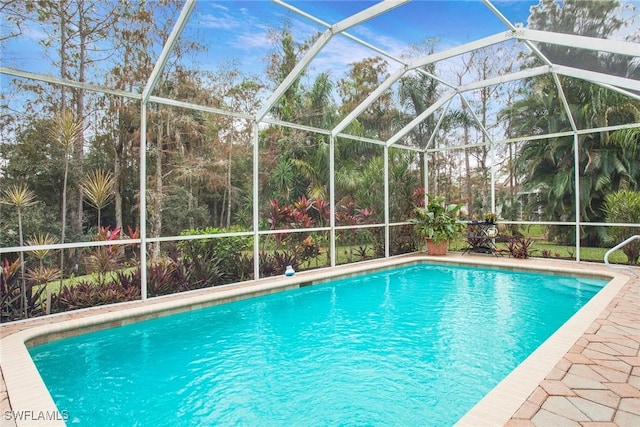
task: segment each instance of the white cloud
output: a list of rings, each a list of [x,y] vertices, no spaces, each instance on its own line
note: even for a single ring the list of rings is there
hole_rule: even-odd
[[[232,15],[226,13],[219,15],[207,14],[203,14],[199,16],[199,20],[198,24],[202,27],[209,29],[219,29],[228,30],[241,27],[242,23],[241,21],[235,19]]]

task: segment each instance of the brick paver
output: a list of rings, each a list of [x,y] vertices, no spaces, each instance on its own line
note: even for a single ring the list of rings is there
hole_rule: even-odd
[[[595,427],[600,426],[640,426],[640,279],[628,283],[554,369],[508,422],[506,427],[529,426],[533,427],[560,426]]]

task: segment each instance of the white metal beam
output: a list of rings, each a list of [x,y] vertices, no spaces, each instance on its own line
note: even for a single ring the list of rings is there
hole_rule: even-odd
[[[311,60],[315,57],[334,35],[332,30],[327,30],[316,40],[303,57],[295,66],[293,69],[282,82],[265,103],[261,110],[256,114],[256,121],[261,121],[266,116],[269,111],[291,86],[300,76]]]
[[[520,39],[569,47],[617,54],[631,56],[640,57],[640,44],[638,43],[576,35],[528,29],[518,29],[516,38]]]
[[[572,112],[571,114],[571,109],[565,95],[562,85],[558,76],[556,73],[552,73],[553,78],[560,98],[567,117],[570,123],[571,127],[574,132],[577,131],[577,127]]]
[[[389,226],[390,218],[390,210],[389,203],[390,205],[389,172],[389,147],[385,145],[383,149],[384,167],[384,172],[383,170],[384,178],[384,237],[385,257],[389,258],[390,254],[390,230]]]
[[[529,141],[570,136],[577,133],[578,135],[595,133],[608,132],[625,129],[636,128],[640,128],[640,123],[629,123],[629,124],[610,126],[595,128],[582,129],[558,132],[549,134],[537,135],[524,135],[512,138],[498,140],[493,143],[498,144],[505,144],[524,141]],[[465,147],[452,147],[452,149],[463,148]]]
[[[139,211],[138,213],[139,217],[140,251],[140,277],[141,299],[146,301],[147,297],[147,232],[146,221],[147,223],[147,188],[146,184],[147,176],[146,160],[147,126],[147,104],[143,100],[140,104],[140,130],[139,153]]]
[[[517,31],[519,29],[514,25],[493,5],[490,0],[483,0],[483,3],[504,23],[513,31]],[[553,64],[549,60],[534,44],[527,40],[525,40],[524,43],[544,64],[549,65]]]
[[[330,147],[329,156],[329,190],[330,212],[330,231],[329,235],[330,255],[330,263],[331,267],[335,267],[337,261],[336,248],[336,207],[335,176],[335,154],[336,138],[332,135],[330,135],[329,140]]]
[[[334,30],[336,33],[345,31],[351,28],[375,17],[391,10],[408,2],[410,0],[384,0],[339,22],[333,26]]]
[[[611,85],[634,91],[640,91],[640,81],[632,79],[591,71],[560,65],[552,65],[552,71],[559,74],[584,80],[605,85]]]
[[[290,87],[313,59],[329,41],[334,35],[377,16],[404,3],[409,0],[396,1],[388,0],[377,4],[345,19],[337,23],[324,32],[315,42],[266,102],[262,109],[256,114],[256,120],[260,121],[266,116],[268,112]]]
[[[402,65],[406,65],[406,62],[400,58],[383,50],[344,31],[343,30],[340,34],[361,45],[368,48],[384,57],[385,57],[397,62]],[[281,0],[270,0],[275,3],[326,28],[327,29],[331,28],[331,25],[322,20],[299,9]]]
[[[581,232],[580,228],[581,222],[581,205],[580,197],[581,193],[580,182],[580,162],[579,138],[577,133],[574,133],[573,143],[574,159],[574,185],[575,221],[576,225],[574,230],[575,236],[576,254],[575,252],[576,261],[579,262],[581,258]]]
[[[181,101],[174,100],[167,98],[155,96],[149,96],[148,101],[154,103],[176,107],[205,112],[226,116],[249,120],[253,120],[253,115],[245,113],[240,113],[224,110],[218,108]]]
[[[408,68],[412,69],[453,57],[469,52],[489,46],[510,40],[514,38],[516,33],[513,31],[506,31],[465,44],[456,47],[445,51],[431,54],[413,61],[409,63]]]
[[[636,93],[633,93],[623,89],[613,86],[609,84],[597,83],[599,85],[609,90],[614,91],[634,99],[640,101],[640,94]]]
[[[347,134],[342,134],[342,133],[335,136],[342,139],[346,139],[364,142],[376,145],[383,146],[385,145],[385,142],[371,138],[358,136]]]
[[[402,68],[397,70],[383,82],[372,92],[338,124],[332,129],[331,133],[334,137],[343,130],[364,111],[377,99],[396,81],[406,72],[406,68]]]
[[[172,51],[194,8],[195,8],[196,0],[186,0],[179,16],[166,41],[162,51],[155,65],[142,93],[142,98],[143,102],[147,101],[159,78],[165,66],[169,56]]]
[[[252,224],[253,234],[254,280],[258,280],[260,277],[260,273],[259,269],[260,265],[259,260],[260,243],[259,226],[259,205],[259,187],[260,183],[259,178],[259,160],[260,156],[259,143],[259,129],[258,122],[254,121],[252,125],[252,141],[253,145],[252,154],[252,167],[253,165],[252,174]]]
[[[388,140],[386,141],[386,145],[390,146],[397,142],[414,128],[418,124],[424,120],[458,93],[455,91],[450,91],[443,96],[428,108],[421,113],[408,124],[404,126],[401,130],[394,135]]]
[[[429,139],[429,140],[426,145],[423,149],[423,152],[426,153],[428,149],[436,138],[437,133],[441,126],[446,114],[447,114],[451,104],[453,97],[451,97],[448,101],[446,105],[444,106],[442,114],[440,116],[432,134]],[[395,145],[398,146],[398,144]]]
[[[461,93],[460,95],[461,101],[468,110],[471,115],[476,123],[476,124],[481,131],[485,136],[491,145],[493,143],[493,139],[489,134],[482,122],[477,115],[474,110],[463,95]]]
[[[456,90],[461,93],[486,87],[522,79],[533,77],[551,72],[551,68],[548,66],[541,66],[533,68],[519,71],[488,79],[478,81],[465,85],[459,86]]]
[[[86,83],[71,81],[43,74],[29,72],[0,66],[0,74],[4,74],[48,83],[56,85],[60,85],[84,90],[93,92],[109,94],[139,100],[142,94],[112,89],[102,86]]]

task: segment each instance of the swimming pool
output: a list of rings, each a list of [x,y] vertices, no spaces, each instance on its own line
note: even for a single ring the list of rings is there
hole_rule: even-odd
[[[68,412],[71,422],[94,425],[259,424],[328,424],[407,425],[411,424],[452,425],[599,290],[606,281],[479,268],[420,264],[350,278],[73,337],[30,348],[30,352],[59,409]]]

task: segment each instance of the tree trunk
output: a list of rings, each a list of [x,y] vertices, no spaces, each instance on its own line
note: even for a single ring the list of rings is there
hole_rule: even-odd
[[[470,161],[470,155],[469,148],[465,147],[464,151],[465,163],[465,182],[466,198],[468,210],[468,214],[471,215],[473,207],[472,181],[472,177]],[[464,128],[464,145],[467,147],[469,138],[468,126],[465,123]],[[463,103],[463,112],[465,107]]]
[[[232,171],[232,153],[231,146],[229,146],[228,153],[228,159],[227,182],[227,190],[228,194],[227,203],[227,209],[226,228],[230,230],[231,216],[231,207],[232,203],[231,196],[232,187],[231,183]]]
[[[116,153],[114,157],[114,176],[116,183],[114,190],[115,215],[116,227],[123,229],[122,208],[122,194],[121,189],[122,185],[121,170],[121,155],[116,149]]]
[[[149,212],[149,216],[151,220],[151,237],[160,237],[162,224],[162,201],[163,197],[162,190],[163,186],[162,165],[163,148],[162,150],[164,136],[163,135],[163,127],[162,120],[160,117],[160,122],[157,127],[156,154],[156,160],[155,165],[156,169],[155,174],[155,186],[153,208]],[[160,242],[156,242],[152,244],[151,257],[151,261],[157,260],[160,256]]]
[[[78,81],[82,83],[86,83],[86,78],[87,56],[86,52],[87,46],[87,32],[85,26],[85,11],[81,4],[78,7],[78,31],[80,36],[78,70]],[[81,133],[74,147],[74,162],[76,165],[78,176],[83,178],[84,172],[84,167],[83,163],[84,157],[84,133]],[[80,184],[82,179],[78,180],[78,185],[76,192],[77,202],[75,220],[75,229],[81,232],[83,224],[83,192]],[[78,121],[84,123],[85,108],[84,97],[84,90],[77,87],[74,91],[76,99],[76,116]]]

